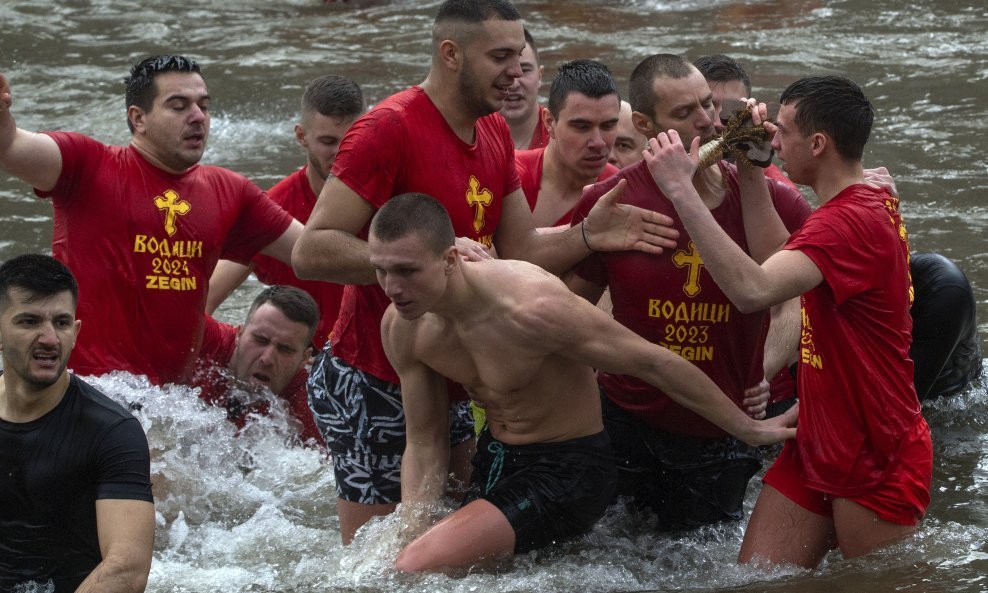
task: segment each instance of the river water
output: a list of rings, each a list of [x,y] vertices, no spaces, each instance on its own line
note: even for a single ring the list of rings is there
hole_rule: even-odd
[[[685,537],[652,536],[646,518],[615,506],[586,539],[511,560],[493,573],[476,573],[461,577],[397,577],[388,567],[397,550],[396,527],[389,518],[371,523],[351,547],[340,546],[331,465],[316,452],[287,446],[284,415],[259,420],[237,437],[217,410],[203,410],[190,389],[152,387],[141,378],[118,373],[95,382],[116,399],[136,406],[151,441],[158,526],[149,592],[386,591],[878,591],[967,592],[988,591],[988,395],[980,382],[964,394],[925,406],[936,446],[931,512],[913,539],[868,557],[847,562],[832,554],[817,572],[783,569],[765,573],[734,565],[743,527],[715,527]],[[988,251],[981,240],[988,216],[983,200],[988,192],[988,7],[954,0],[773,0],[742,2],[722,0],[519,1],[518,5],[539,43],[548,86],[557,63],[590,56],[610,65],[623,89],[632,68],[646,55],[659,52],[733,55],[751,71],[756,96],[774,100],[787,83],[802,75],[841,72],[860,82],[877,107],[876,125],[866,155],[866,165],[887,165],[897,179],[914,250],[942,252],[962,265],[974,285],[983,335],[988,335]],[[59,129],[81,131],[109,143],[127,143],[122,80],[131,64],[150,53],[185,53],[200,60],[212,96],[213,129],[205,161],[233,168],[267,187],[303,163],[291,133],[300,93],[308,79],[332,72],[356,79],[372,103],[424,78],[428,65],[428,30],[438,2],[213,0],[158,2],[146,0],[0,0],[0,69],[11,79],[18,125],[31,130]],[[51,248],[51,207],[18,181],[0,174],[0,258]],[[250,280],[219,313],[235,323],[258,286]],[[749,509],[758,484],[748,494]]]

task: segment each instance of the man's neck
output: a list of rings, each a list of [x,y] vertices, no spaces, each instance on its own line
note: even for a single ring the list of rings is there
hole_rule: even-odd
[[[3,373],[0,377],[0,419],[15,423],[26,423],[40,418],[55,408],[61,401],[69,385],[70,377],[69,372],[63,372],[56,382],[44,388],[39,389],[9,373]]]
[[[308,182],[315,196],[319,196],[326,181],[326,178],[322,177],[317,170],[311,163],[307,163],[305,174]]]
[[[540,118],[540,110],[537,105],[532,114],[520,122],[516,121],[515,123],[508,122],[513,143],[514,143],[516,150],[523,150],[528,149],[530,145]]]
[[[132,139],[130,146],[138,152],[148,163],[157,168],[173,175],[181,175],[188,171],[189,168],[178,170],[167,165],[161,160],[151,151],[146,148],[135,135]]]
[[[830,162],[822,162],[818,168],[816,179],[810,184],[822,204],[827,203],[848,187],[855,184],[864,183],[864,178],[861,161],[847,161],[840,159],[831,159]]]
[[[463,106],[463,101],[454,83],[443,84],[436,80],[434,74],[430,72],[426,80],[420,85],[455,134],[462,140],[468,144],[473,144],[475,140],[475,125],[478,118],[475,114],[468,112]]]

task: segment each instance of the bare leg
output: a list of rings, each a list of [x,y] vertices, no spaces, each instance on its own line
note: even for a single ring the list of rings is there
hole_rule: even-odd
[[[514,552],[515,534],[505,515],[489,501],[480,499],[472,502],[448,516],[413,541],[400,552],[395,562],[395,569],[404,572],[435,571],[447,568],[468,567],[481,561],[509,556]]]
[[[357,530],[373,517],[387,515],[395,510],[396,504],[385,503],[375,504],[362,504],[337,498],[341,538],[344,545],[349,545],[352,541]]]
[[[834,519],[840,548],[844,558],[851,558],[869,553],[877,548],[889,545],[908,536],[916,530],[916,526],[892,523],[879,518],[875,512],[849,499],[839,498],[833,501]]]
[[[789,563],[808,568],[815,568],[831,548],[835,540],[834,524],[831,519],[804,509],[772,487],[766,484],[759,495],[747,527],[737,561],[744,564],[753,562],[762,565]]]

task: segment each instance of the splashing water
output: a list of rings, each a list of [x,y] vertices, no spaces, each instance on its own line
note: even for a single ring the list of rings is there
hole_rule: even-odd
[[[341,546],[332,465],[321,451],[294,446],[289,413],[272,397],[272,415],[252,418],[240,432],[225,419],[225,411],[204,405],[193,388],[171,385],[160,388],[127,373],[114,373],[87,381],[132,410],[145,427],[151,448],[157,527],[154,557],[148,592],[214,591],[218,592],[331,591],[363,592],[668,591],[832,591],[843,586],[852,591],[865,579],[908,586],[944,582],[922,590],[974,591],[988,566],[988,519],[981,507],[988,489],[988,461],[984,453],[988,431],[988,394],[981,384],[956,397],[931,402],[923,409],[933,427],[936,461],[931,512],[913,538],[864,558],[846,561],[833,552],[817,572],[783,567],[767,572],[734,564],[744,525],[711,526],[688,534],[654,534],[650,517],[621,502],[611,507],[590,535],[501,562],[493,571],[473,571],[458,575],[398,575],[390,568],[401,546],[398,513],[368,522],[350,546]],[[745,508],[749,514],[761,484],[755,479],[750,486]],[[962,490],[969,496],[949,495]]]

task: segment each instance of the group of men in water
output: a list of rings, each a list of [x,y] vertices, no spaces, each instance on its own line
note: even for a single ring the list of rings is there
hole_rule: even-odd
[[[698,145],[724,127],[721,105],[752,94],[746,73],[727,57],[649,56],[631,74],[626,105],[608,68],[593,59],[561,64],[544,108],[537,101],[543,69],[533,38],[509,0],[446,0],[434,20],[431,67],[424,82],[386,98],[365,114],[359,86],[340,76],[324,76],[307,86],[296,135],[309,161],[267,194],[238,173],[200,163],[209,133],[209,94],[197,63],[177,55],[142,59],[126,81],[130,146],[111,147],[77,133],[30,133],[13,122],[11,88],[0,74],[0,166],[54,204],[53,256],[22,256],[0,266],[0,343],[5,364],[0,385],[0,469],[22,477],[0,483],[5,499],[26,501],[0,513],[1,546],[0,590],[51,579],[58,591],[96,582],[124,592],[145,587],[153,537],[147,446],[128,413],[74,376],[126,370],[160,383],[191,383],[239,423],[262,407],[234,386],[258,385],[284,398],[303,426],[302,439],[327,446],[335,467],[341,535],[346,544],[370,518],[400,509],[407,543],[394,564],[401,571],[445,570],[520,553],[587,532],[619,494],[656,513],[658,529],[673,531],[740,519],[747,482],[761,467],[760,445],[787,441],[767,476],[741,546],[739,561],[814,567],[835,545],[849,558],[902,538],[915,529],[929,502],[932,450],[913,380],[910,269],[907,237],[888,172],[860,165],[875,111],[857,84],[838,75],[800,79],[784,91],[774,123],[762,102],[742,103],[772,140],[734,147],[740,161],[771,143],[786,172],[720,162],[697,169]],[[962,348],[941,345],[924,360],[923,390],[957,391],[981,371],[971,300],[968,317],[955,314]],[[208,316],[251,271],[271,286],[256,297],[241,328],[222,324]],[[52,480],[75,484],[85,462],[101,468],[71,509]],[[447,494],[463,501],[460,509],[432,525],[430,514]],[[792,363],[800,402],[777,416],[766,413],[771,399],[793,399]],[[103,433],[122,440],[111,452],[82,446]],[[949,292],[967,307],[970,290],[960,271]],[[43,529],[75,536],[51,554]],[[814,212],[792,182],[811,186],[822,205]],[[924,262],[947,271],[951,262],[934,257]],[[69,407],[86,420],[62,420]],[[606,290],[609,312],[596,305]],[[52,432],[65,442],[52,450]]]

